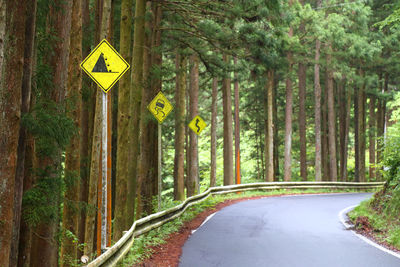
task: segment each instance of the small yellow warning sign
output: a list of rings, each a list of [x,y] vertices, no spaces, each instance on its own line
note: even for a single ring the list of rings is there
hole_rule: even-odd
[[[105,93],[107,93],[130,67],[129,65],[115,49],[105,39],[100,42],[92,52],[88,55],[80,65],[83,70],[98,84]]]
[[[207,125],[203,119],[199,116],[196,116],[188,125],[190,129],[194,131],[197,135],[200,135],[201,132]]]
[[[155,117],[159,122],[160,123],[162,123],[169,113],[172,111],[173,107],[172,105],[164,95],[161,91],[160,91],[147,107],[149,110]]]

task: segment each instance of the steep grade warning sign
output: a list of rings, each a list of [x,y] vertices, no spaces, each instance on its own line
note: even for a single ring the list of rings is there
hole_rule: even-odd
[[[130,66],[114,48],[104,39],[99,43],[96,47],[85,59],[80,65],[83,70],[100,86],[106,94],[112,87],[122,76],[129,68]]]

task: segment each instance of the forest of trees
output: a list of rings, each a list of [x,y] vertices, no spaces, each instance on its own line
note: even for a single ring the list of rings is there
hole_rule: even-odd
[[[102,194],[102,119],[109,122],[107,153],[109,220],[107,245],[117,241],[135,220],[157,211],[158,178],[158,122],[146,107],[161,90],[175,108],[162,124],[161,152],[162,202],[164,207],[215,186],[262,181],[383,181],[383,151],[388,127],[395,122],[389,118],[397,105],[387,105],[398,91],[400,68],[400,51],[399,0],[393,0],[161,0],[0,0],[0,266],[76,266],[83,254],[92,258],[101,253],[98,232]],[[103,91],[80,69],[80,64],[102,39],[107,39],[130,65],[130,69],[107,94],[108,110],[107,119],[101,113]],[[198,114],[206,121],[207,127],[198,136],[186,126]]]

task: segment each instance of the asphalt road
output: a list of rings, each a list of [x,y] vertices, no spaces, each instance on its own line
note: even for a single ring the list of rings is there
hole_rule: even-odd
[[[400,267],[400,259],[384,252],[366,243],[344,227],[340,221],[338,215],[340,211],[349,206],[354,205],[371,196],[371,194],[354,194],[309,195],[266,198],[241,202],[227,207],[218,212],[192,235],[184,245],[179,267],[207,267],[211,266],[244,267],[274,266],[281,267],[310,267],[314,266],[323,267],[333,266],[338,267],[389,267],[393,266]]]

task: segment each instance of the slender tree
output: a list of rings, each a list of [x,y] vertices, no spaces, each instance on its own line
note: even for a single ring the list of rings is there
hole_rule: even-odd
[[[232,126],[232,108],[231,83],[230,74],[229,71],[227,75],[223,80],[223,84],[222,88],[223,94],[223,110],[224,132],[224,144],[223,148],[224,158],[224,185],[229,185],[233,184],[234,175],[233,174],[233,142],[232,137],[233,139]],[[228,64],[229,61],[228,56],[224,54],[223,57],[223,61]]]
[[[185,133],[185,114],[186,108],[185,103],[186,81],[186,69],[187,61],[186,56],[177,51],[176,58],[176,81],[175,104],[175,147],[174,170],[174,183],[175,187],[174,194],[174,200],[184,200],[185,196],[184,171],[184,155]]]
[[[315,50],[314,81],[314,86],[315,104],[314,108],[315,124],[315,181],[322,181],[322,170],[321,147],[322,143],[321,138],[321,97],[320,74],[320,63],[319,65],[320,57],[320,53],[321,41],[317,37],[316,41]],[[317,2],[317,7],[321,7],[323,1],[319,0]]]
[[[81,95],[82,77],[80,68],[77,68],[82,60],[82,28],[81,11],[82,5],[81,0],[74,0],[72,6],[71,33],[69,58],[67,90],[66,95],[66,110],[68,115],[74,122],[77,131],[75,135],[71,138],[70,143],[66,150],[65,161],[65,171],[67,179],[64,201],[63,218],[63,238],[61,246],[61,265],[66,266],[72,266],[77,257],[77,243],[74,238],[78,235],[78,221],[80,182],[80,139],[81,117]],[[69,233],[73,233],[73,239]]]
[[[290,181],[291,179],[292,166],[291,165],[292,133],[292,124],[293,102],[293,90],[292,79],[290,76],[292,72],[293,64],[293,55],[291,51],[287,51],[287,58],[289,66],[288,67],[288,76],[286,79],[286,95],[285,118],[285,137],[284,160],[284,181]],[[288,34],[289,38],[293,37],[293,29],[291,26]]]
[[[2,76],[0,80],[0,123],[1,127],[0,136],[0,153],[2,157],[0,161],[0,173],[2,181],[2,186],[0,190],[0,207],[1,226],[0,237],[0,266],[9,266],[12,241],[13,225],[14,192],[17,167],[17,153],[20,124],[22,89],[23,65],[24,61],[23,57],[24,53],[25,27],[25,5],[24,1],[1,1],[0,10],[6,9],[5,24],[5,32],[4,36],[5,43],[1,52],[4,56],[4,61],[0,69]]]
[[[234,104],[235,110],[234,108],[235,114],[234,112],[235,124],[235,178],[236,184],[240,184],[241,182],[241,175],[240,154],[240,127],[239,106],[239,86],[238,75],[236,71],[234,73]],[[235,56],[234,61],[235,67],[237,64],[237,59]]]
[[[190,163],[188,167],[189,169],[189,173],[187,181],[187,196],[189,197],[194,195],[198,193],[199,188],[198,165],[198,142],[196,133],[190,130],[189,133],[189,138],[190,142],[189,147],[189,153]],[[189,103],[189,120],[191,120],[198,115],[198,101],[199,79],[199,64],[197,54],[191,55],[189,60],[190,70]]]
[[[211,110],[212,108],[211,115],[211,154],[210,175],[210,187],[215,187],[216,185],[216,169],[217,157],[216,153],[217,149],[217,108],[218,86],[218,79],[214,77],[212,81],[212,105]]]
[[[133,204],[135,200],[134,192],[132,183],[134,179],[127,174],[129,174],[128,157],[129,152],[128,150],[130,141],[129,138],[129,123],[130,85],[131,77],[128,72],[119,80],[118,103],[118,120],[117,124],[118,130],[117,145],[116,186],[115,203],[114,230],[113,239],[116,241],[121,237],[124,230],[128,229],[129,224],[133,222],[135,205]],[[131,62],[131,44],[132,38],[131,34],[132,26],[132,12],[131,8],[133,4],[133,0],[122,0],[121,5],[120,44],[120,51],[121,55],[127,62]]]
[[[329,175],[331,181],[337,181],[337,171],[336,148],[336,123],[335,100],[334,96],[333,75],[333,71],[330,66],[332,63],[332,45],[328,43],[327,48],[328,49],[327,56],[327,87],[326,89],[327,93],[328,115],[328,136],[329,152],[330,168]]]

